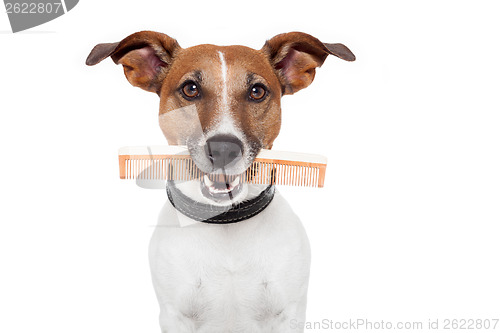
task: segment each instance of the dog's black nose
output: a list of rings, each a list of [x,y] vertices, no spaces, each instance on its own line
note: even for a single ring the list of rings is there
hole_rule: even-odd
[[[231,162],[236,161],[241,158],[242,154],[243,148],[242,142],[237,138],[233,136],[225,135],[219,135],[208,139],[205,145],[205,153],[215,169],[219,169],[225,167],[231,163]]]

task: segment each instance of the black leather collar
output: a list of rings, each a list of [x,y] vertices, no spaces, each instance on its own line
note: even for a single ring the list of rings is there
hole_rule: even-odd
[[[190,218],[200,222],[215,224],[227,224],[239,222],[250,218],[256,215],[265,209],[269,205],[273,198],[275,193],[275,189],[274,185],[270,185],[255,198],[227,207],[220,207],[202,203],[193,200],[184,194],[169,180],[166,187],[167,194],[170,201],[175,208],[184,215]]]

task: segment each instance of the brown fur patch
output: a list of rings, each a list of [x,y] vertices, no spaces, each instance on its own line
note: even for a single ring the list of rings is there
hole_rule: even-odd
[[[261,147],[270,148],[280,129],[280,108],[281,86],[265,53],[243,46],[228,46],[222,47],[211,45],[199,45],[182,51],[178,53],[168,72],[161,90],[160,115],[168,112],[194,103],[197,109],[202,128],[205,133],[215,126],[222,113],[227,112],[234,122],[245,134],[250,143]],[[178,90],[186,80],[193,80],[200,85],[201,97],[193,101],[187,101]],[[223,85],[219,52],[223,54],[227,67],[228,110],[222,110],[221,102]],[[268,90],[268,96],[261,102],[255,102],[248,98],[250,87],[257,82],[266,86]],[[180,137],[167,132],[175,131],[175,127],[163,128],[166,135],[177,143]],[[199,73],[201,80],[196,79],[194,73]]]

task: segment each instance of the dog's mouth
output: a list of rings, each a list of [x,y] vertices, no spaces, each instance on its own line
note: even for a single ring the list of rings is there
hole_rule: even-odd
[[[248,188],[247,183],[253,178],[253,173],[249,171],[252,167],[255,157],[258,153],[260,148],[256,145],[244,149],[227,138],[222,141],[217,141],[212,138],[209,148],[205,149],[207,145],[188,145],[189,152],[196,168],[201,172],[202,176],[198,178],[200,185],[201,195],[210,202],[219,205],[225,205],[234,204],[246,197]],[[237,156],[231,156],[233,152]]]
[[[200,182],[201,190],[202,194],[207,198],[217,202],[222,202],[231,201],[241,193],[243,185],[243,175],[210,174],[208,175],[204,175]]]

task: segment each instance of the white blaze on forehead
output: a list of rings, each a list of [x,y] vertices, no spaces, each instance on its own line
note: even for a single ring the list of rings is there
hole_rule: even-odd
[[[239,132],[236,128],[234,121],[231,116],[229,104],[228,77],[228,68],[223,52],[218,51],[221,67],[220,66],[221,76],[222,80],[221,81],[222,86],[220,91],[221,95],[220,103],[219,104],[220,110],[218,123],[215,129],[218,133],[231,134],[241,137],[238,132]]]
[[[219,57],[221,64],[222,86],[222,111],[225,112],[229,112],[229,103],[228,90],[227,79],[228,69],[227,64],[225,60],[224,55],[221,51],[218,51]]]
[[[230,109],[229,86],[229,81],[228,77],[229,71],[226,60],[222,51],[218,51],[217,50],[220,62],[220,87],[218,99],[218,109],[219,107],[216,123],[209,132],[206,137],[209,138],[216,135],[233,135],[242,141],[245,146],[247,144],[244,133],[241,130],[236,124]]]

